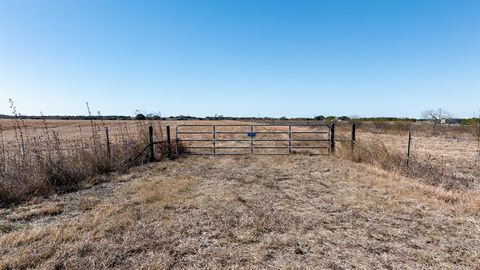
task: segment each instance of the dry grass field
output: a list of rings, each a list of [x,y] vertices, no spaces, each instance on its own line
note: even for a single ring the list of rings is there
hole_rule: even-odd
[[[416,135],[412,138],[411,153],[411,158],[433,167],[437,170],[454,178],[461,179],[472,184],[469,186],[474,189],[480,190],[480,181],[478,181],[480,174],[480,141],[476,138],[472,136],[460,136],[455,138],[440,136],[425,136],[421,135]],[[403,153],[407,152],[408,137],[407,133],[399,135],[365,133],[360,135],[362,140],[369,142],[379,142],[386,146],[389,150]]]
[[[146,128],[151,124],[157,133],[155,134],[159,139],[164,134],[160,134],[160,129],[164,132],[167,125],[174,127],[179,124],[208,124],[216,121],[152,121],[114,120],[107,120],[103,121],[95,120],[94,123],[99,130],[98,135],[103,141],[105,138],[105,127],[108,127],[114,144],[116,140],[120,140],[122,136],[136,136],[140,128],[141,132],[146,132]],[[57,131],[60,140],[64,143],[68,145],[77,140],[88,141],[91,139],[92,122],[87,120],[48,120],[46,123],[49,129]],[[3,139],[6,146],[12,148],[14,147],[17,139],[15,133],[15,121],[8,119],[0,119],[0,123],[3,133]],[[20,126],[24,126],[28,128],[30,135],[34,136],[35,134],[42,135],[45,128],[45,122],[42,120],[27,120],[21,121]],[[222,123],[228,124],[243,123],[234,121],[222,121]]]
[[[353,268],[370,269],[374,268],[447,269],[476,269],[480,252],[480,230],[479,197],[473,194],[450,192],[424,185],[416,181],[364,165],[325,156],[292,155],[279,157],[264,156],[228,157],[185,157],[133,169],[127,174],[116,176],[113,182],[106,183],[75,193],[54,196],[48,199],[40,199],[17,207],[0,210],[0,269],[46,268],[51,269],[133,268],[140,269],[229,268],[320,268],[343,269]]]
[[[358,144],[353,152],[349,142],[338,142],[336,155],[321,155],[297,154],[285,156],[185,156],[140,166],[106,170],[80,181],[73,192],[50,192],[33,194],[0,210],[0,269],[74,269],[137,268],[146,269],[225,268],[352,269],[477,269],[480,256],[480,200],[479,179],[480,149],[477,137],[465,132],[438,134],[415,133],[410,167],[405,166],[406,137],[404,132],[380,132],[361,126],[357,134]],[[106,126],[110,127],[114,148],[116,138],[134,136],[150,124],[156,125],[156,136],[160,139],[167,125],[173,127],[181,123],[198,124],[235,124],[240,122],[229,121],[215,122],[205,121],[167,122],[107,121],[98,124],[99,130]],[[88,121],[57,121],[48,121],[49,129],[56,130],[61,145],[78,145],[78,141],[90,141],[92,123]],[[18,138],[10,120],[1,120],[4,149],[16,149]],[[37,127],[39,133],[44,127],[44,122],[28,120],[22,124],[28,127]],[[348,138],[349,127],[338,126],[338,139]],[[117,148],[124,147],[119,139]]]

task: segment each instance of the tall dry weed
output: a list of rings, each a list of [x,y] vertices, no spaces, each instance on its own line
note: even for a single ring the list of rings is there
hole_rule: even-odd
[[[131,167],[148,161],[146,155],[139,155],[134,161],[130,159],[148,144],[148,126],[152,125],[161,130],[163,124],[159,121],[137,121],[133,132],[126,124],[109,127],[114,132],[110,133],[110,148],[108,148],[105,134],[106,124],[102,121],[90,119],[89,135],[79,126],[79,136],[70,140],[61,139],[58,131],[50,126],[44,118],[42,129],[30,128],[20,119],[13,101],[10,100],[12,112],[14,116],[12,125],[15,138],[13,145],[5,145],[3,127],[0,125],[0,206],[5,206],[39,196],[60,192],[72,191],[78,189],[83,182],[97,175],[106,174],[116,171],[124,171]],[[159,160],[167,155],[165,146],[157,145],[156,150],[156,156]],[[90,108],[87,102],[87,109],[91,117]],[[153,134],[158,138],[158,133]]]
[[[414,155],[410,156],[408,164],[406,152],[385,146],[389,142],[375,141],[357,140],[353,147],[349,141],[344,139],[339,141],[337,144],[335,156],[356,162],[369,164],[393,172],[418,179],[427,184],[434,186],[442,187],[448,190],[455,189],[471,188],[475,185],[475,181],[471,178],[458,176],[447,170],[440,164],[433,162],[434,158],[430,157],[426,159],[417,159]]]

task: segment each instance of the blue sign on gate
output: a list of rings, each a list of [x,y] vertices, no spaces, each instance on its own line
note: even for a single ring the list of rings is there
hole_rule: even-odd
[[[248,132],[247,135],[249,137],[256,137],[256,132]]]

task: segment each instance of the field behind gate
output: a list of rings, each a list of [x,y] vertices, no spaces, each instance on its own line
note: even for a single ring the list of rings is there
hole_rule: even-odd
[[[256,124],[205,124],[201,125],[189,124],[177,125],[175,129],[175,138],[177,142],[181,142],[181,148],[176,150],[180,154],[209,155],[243,155],[247,154],[264,155],[283,155],[295,153],[306,153],[314,155],[327,154],[330,152],[330,128],[327,124],[307,125],[290,125],[272,124],[268,125]]]

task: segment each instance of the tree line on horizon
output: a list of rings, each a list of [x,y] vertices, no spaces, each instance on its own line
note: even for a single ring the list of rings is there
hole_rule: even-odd
[[[238,117],[218,115],[202,117],[183,115],[165,117],[155,114],[148,114],[138,113],[134,116],[118,115],[35,115],[10,115],[0,114],[0,119],[16,119],[63,120],[142,120],[298,120],[311,120],[331,122],[336,121],[390,121],[394,122],[398,121],[403,122],[432,121],[438,121],[434,118],[422,118],[422,119],[402,117],[358,117],[336,116],[324,116],[320,115],[313,117],[294,117],[290,118],[285,116],[281,117]],[[480,123],[480,118],[475,117],[473,118],[449,118],[444,120],[444,123],[465,124],[469,124]]]

